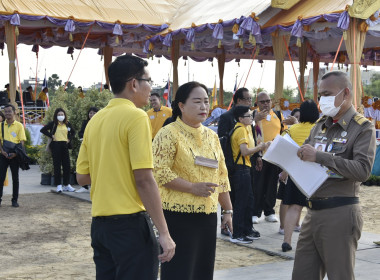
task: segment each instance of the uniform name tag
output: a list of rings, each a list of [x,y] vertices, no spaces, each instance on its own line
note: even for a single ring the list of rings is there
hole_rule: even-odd
[[[339,138],[334,138],[333,141],[335,143],[339,143],[346,144],[347,143],[347,139]]]
[[[150,119],[154,119],[156,117],[154,116],[150,116]]]
[[[212,168],[217,169],[218,167],[218,160],[206,158],[205,157],[195,156],[195,160],[194,161],[195,165],[197,165]]]

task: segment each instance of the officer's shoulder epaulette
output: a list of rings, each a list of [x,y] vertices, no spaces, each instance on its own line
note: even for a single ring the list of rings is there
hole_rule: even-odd
[[[361,114],[357,113],[354,117],[354,121],[360,125],[362,125],[367,122],[369,122],[369,120]]]
[[[324,121],[328,118],[326,117],[328,116],[324,115],[323,116],[319,118],[316,122],[317,123]]]

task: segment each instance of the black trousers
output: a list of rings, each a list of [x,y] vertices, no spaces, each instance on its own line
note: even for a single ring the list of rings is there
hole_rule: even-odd
[[[104,217],[96,217],[92,219],[91,232],[91,243],[94,253],[93,257],[96,268],[96,280],[124,280],[128,279],[151,280],[157,280],[158,272],[158,244],[149,218],[146,214],[134,215],[126,215],[123,217],[112,216],[116,218]]]
[[[176,212],[164,210],[165,217],[171,236],[176,244],[176,251],[172,260],[161,264],[161,280],[213,280],[216,245],[216,237],[217,217],[216,213],[207,214],[203,213],[188,213]]]
[[[235,204],[234,203],[233,226],[233,237],[236,238],[246,236],[252,233],[252,217],[254,200],[253,195],[251,184],[252,184],[251,173],[251,168],[247,166],[238,165],[234,174],[233,177]]]
[[[13,187],[12,197],[12,201],[16,201],[17,202],[19,194],[19,166],[18,161],[16,157],[12,159],[8,159],[1,154],[0,157],[0,202],[3,195],[4,179],[5,181],[8,166],[9,166],[11,170]]]
[[[278,176],[281,170],[276,166],[264,160],[263,161],[263,166],[260,172],[256,171],[254,172],[253,190],[254,199],[253,216],[261,217],[262,212],[264,211],[264,215],[267,216],[275,213],[274,208],[276,201],[277,188],[278,180]]]
[[[66,185],[65,186],[69,184],[70,176],[70,162],[68,146],[67,142],[63,141],[52,141],[51,146],[53,162],[54,170],[54,184],[56,185],[60,185],[61,183],[61,167],[62,165],[63,173],[63,185]]]

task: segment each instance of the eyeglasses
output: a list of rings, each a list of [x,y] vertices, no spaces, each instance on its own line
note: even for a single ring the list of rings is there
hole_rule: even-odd
[[[136,80],[143,81],[147,81],[150,85],[151,87],[153,84],[153,82],[151,78],[147,79],[141,78],[136,78]]]
[[[269,99],[267,100],[262,100],[257,102],[260,102],[262,104],[266,104],[267,103],[268,104],[272,101]]]
[[[243,118],[253,118],[253,115],[251,114],[249,115],[244,115]]]

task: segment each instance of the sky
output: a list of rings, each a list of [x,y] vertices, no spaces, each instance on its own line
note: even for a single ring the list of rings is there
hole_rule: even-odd
[[[53,47],[48,49],[44,49],[40,47],[37,74],[39,79],[43,80],[45,73],[45,68],[47,77],[57,73],[63,83],[67,81],[73,69],[73,72],[70,79],[76,86],[89,87],[99,82],[105,83],[104,70],[103,63],[97,49],[86,48],[81,51],[75,49],[73,56],[74,61],[67,52],[67,48],[59,47]],[[253,64],[247,80],[247,74],[253,61],[241,59],[239,67],[237,62],[233,61],[226,63],[224,75],[224,91],[233,91],[235,83],[236,75],[238,75],[237,82],[242,87],[244,86],[249,89],[260,86],[270,93],[274,91],[275,61],[265,61],[262,66],[256,59]],[[212,63],[208,61],[204,62],[196,62],[189,59],[186,63],[186,67],[184,60],[180,59],[178,64],[179,78],[179,84],[194,80],[205,84],[208,88],[212,88],[216,79],[217,88],[219,86],[218,67],[216,58]],[[20,71],[21,82],[25,79],[36,76],[37,59],[35,53],[31,51],[33,46],[20,44],[17,49]],[[164,87],[169,75],[172,82],[172,70],[171,61],[164,58],[154,58],[152,61],[150,58],[148,68],[155,87]],[[9,73],[8,66],[8,56],[5,43],[4,55],[0,57],[0,91],[8,82]],[[297,88],[297,83],[290,62],[285,62],[284,69],[285,67],[284,87],[289,86],[293,88]],[[294,62],[294,67],[298,77],[298,62]],[[73,67],[80,52],[80,55],[74,70]],[[312,68],[312,63],[309,62],[308,69]],[[304,75],[308,75],[307,69]]]

